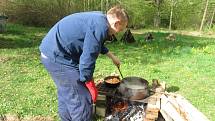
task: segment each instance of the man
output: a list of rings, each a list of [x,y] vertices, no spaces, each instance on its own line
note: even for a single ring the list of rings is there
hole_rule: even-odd
[[[77,13],[67,16],[55,24],[44,38],[40,46],[41,56],[41,60],[43,64],[51,76],[54,81],[57,88],[58,98],[58,109],[59,115],[62,121],[87,121],[91,120],[92,110],[92,104],[96,102],[97,92],[93,79],[93,75],[95,67],[96,60],[99,54],[106,54],[113,62],[116,66],[120,66],[120,62],[118,58],[107,49],[104,45],[105,40],[110,36],[121,31],[125,29],[128,23],[128,16],[124,9],[120,7],[113,7],[108,11],[106,15],[99,12],[85,12]]]

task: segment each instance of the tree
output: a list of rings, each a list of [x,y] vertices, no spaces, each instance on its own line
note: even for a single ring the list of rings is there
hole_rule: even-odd
[[[174,7],[176,4],[176,0],[171,0],[171,9],[170,14],[170,18],[169,22],[170,20],[169,25],[169,30],[171,30],[172,25],[173,11]]]
[[[160,12],[161,2],[162,4],[163,0],[155,0],[156,14],[154,20],[154,25],[155,27],[159,27],[160,25],[161,17]]]
[[[209,27],[211,30],[211,28],[213,21],[215,13],[215,8],[214,8],[212,16],[210,22]]]
[[[207,12],[207,11],[209,0],[206,0],[205,8],[204,12],[201,23],[199,31],[202,31],[203,26]]]

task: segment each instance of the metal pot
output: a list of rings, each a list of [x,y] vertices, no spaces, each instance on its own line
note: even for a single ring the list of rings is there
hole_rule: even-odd
[[[127,78],[123,78],[120,85],[118,89],[119,92],[121,93],[122,97],[126,98],[130,100],[141,100],[145,98],[149,95],[148,85],[148,81],[142,78],[138,77],[125,77]]]

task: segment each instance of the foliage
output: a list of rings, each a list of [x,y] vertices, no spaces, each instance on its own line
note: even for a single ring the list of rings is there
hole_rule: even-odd
[[[7,0],[8,2],[5,11],[5,13],[9,16],[10,20],[20,23],[29,25],[40,26],[50,26],[57,22],[59,19],[73,12],[75,12],[79,11],[80,8],[79,7],[81,6],[75,5],[79,3],[79,1],[63,0],[12,0]]]
[[[198,29],[201,22],[202,14],[201,8],[200,10],[202,4],[201,2],[197,0],[192,2],[189,0],[182,0],[184,1],[179,1],[176,3],[176,7],[173,9],[175,10],[174,15],[175,16],[174,19],[174,23],[179,25],[175,25],[176,27],[180,29],[187,28],[194,28]]]
[[[153,18],[153,16],[152,16],[154,12],[152,6],[148,6],[143,0],[136,0],[131,2],[130,0],[124,0],[123,3],[127,10],[131,20],[130,25],[130,27],[132,27],[136,29],[139,28],[143,28],[145,27],[153,24],[150,19],[151,18]],[[147,16],[151,16],[152,17],[147,17]]]
[[[173,29],[188,29],[192,28],[194,29],[198,29],[201,23],[203,13],[205,4],[205,1],[199,0],[162,0],[158,10],[155,0],[99,0],[101,1],[93,0],[81,0],[83,1],[77,0],[3,0],[7,2],[2,4],[3,12],[9,16],[10,20],[16,22],[29,25],[40,26],[50,26],[57,22],[58,20],[67,15],[75,12],[84,11],[91,11],[100,10],[104,12],[108,10],[111,7],[115,5],[119,5],[119,4],[123,6],[127,9],[131,19],[129,27],[134,28],[149,28],[154,27],[154,23],[156,19],[160,19],[160,27],[168,28],[170,20],[170,15],[172,3],[174,3],[173,10],[173,21],[172,25]],[[207,27],[211,20],[215,4],[215,0],[210,0],[206,20],[205,27]],[[159,13],[161,18],[157,18]]]

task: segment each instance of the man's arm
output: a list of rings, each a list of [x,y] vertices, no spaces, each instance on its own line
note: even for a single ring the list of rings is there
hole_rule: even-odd
[[[119,57],[117,57],[110,51],[107,52],[109,53],[105,54],[112,60],[114,64],[118,67],[120,66],[120,60],[117,58]]]
[[[80,81],[85,82],[93,79],[93,75],[95,67],[96,60],[98,56],[101,51],[102,47],[102,43],[104,39],[105,38],[107,33],[107,29],[104,27],[100,27],[90,26],[87,31],[85,37],[83,47],[83,51],[81,55],[79,64],[80,76]]]

